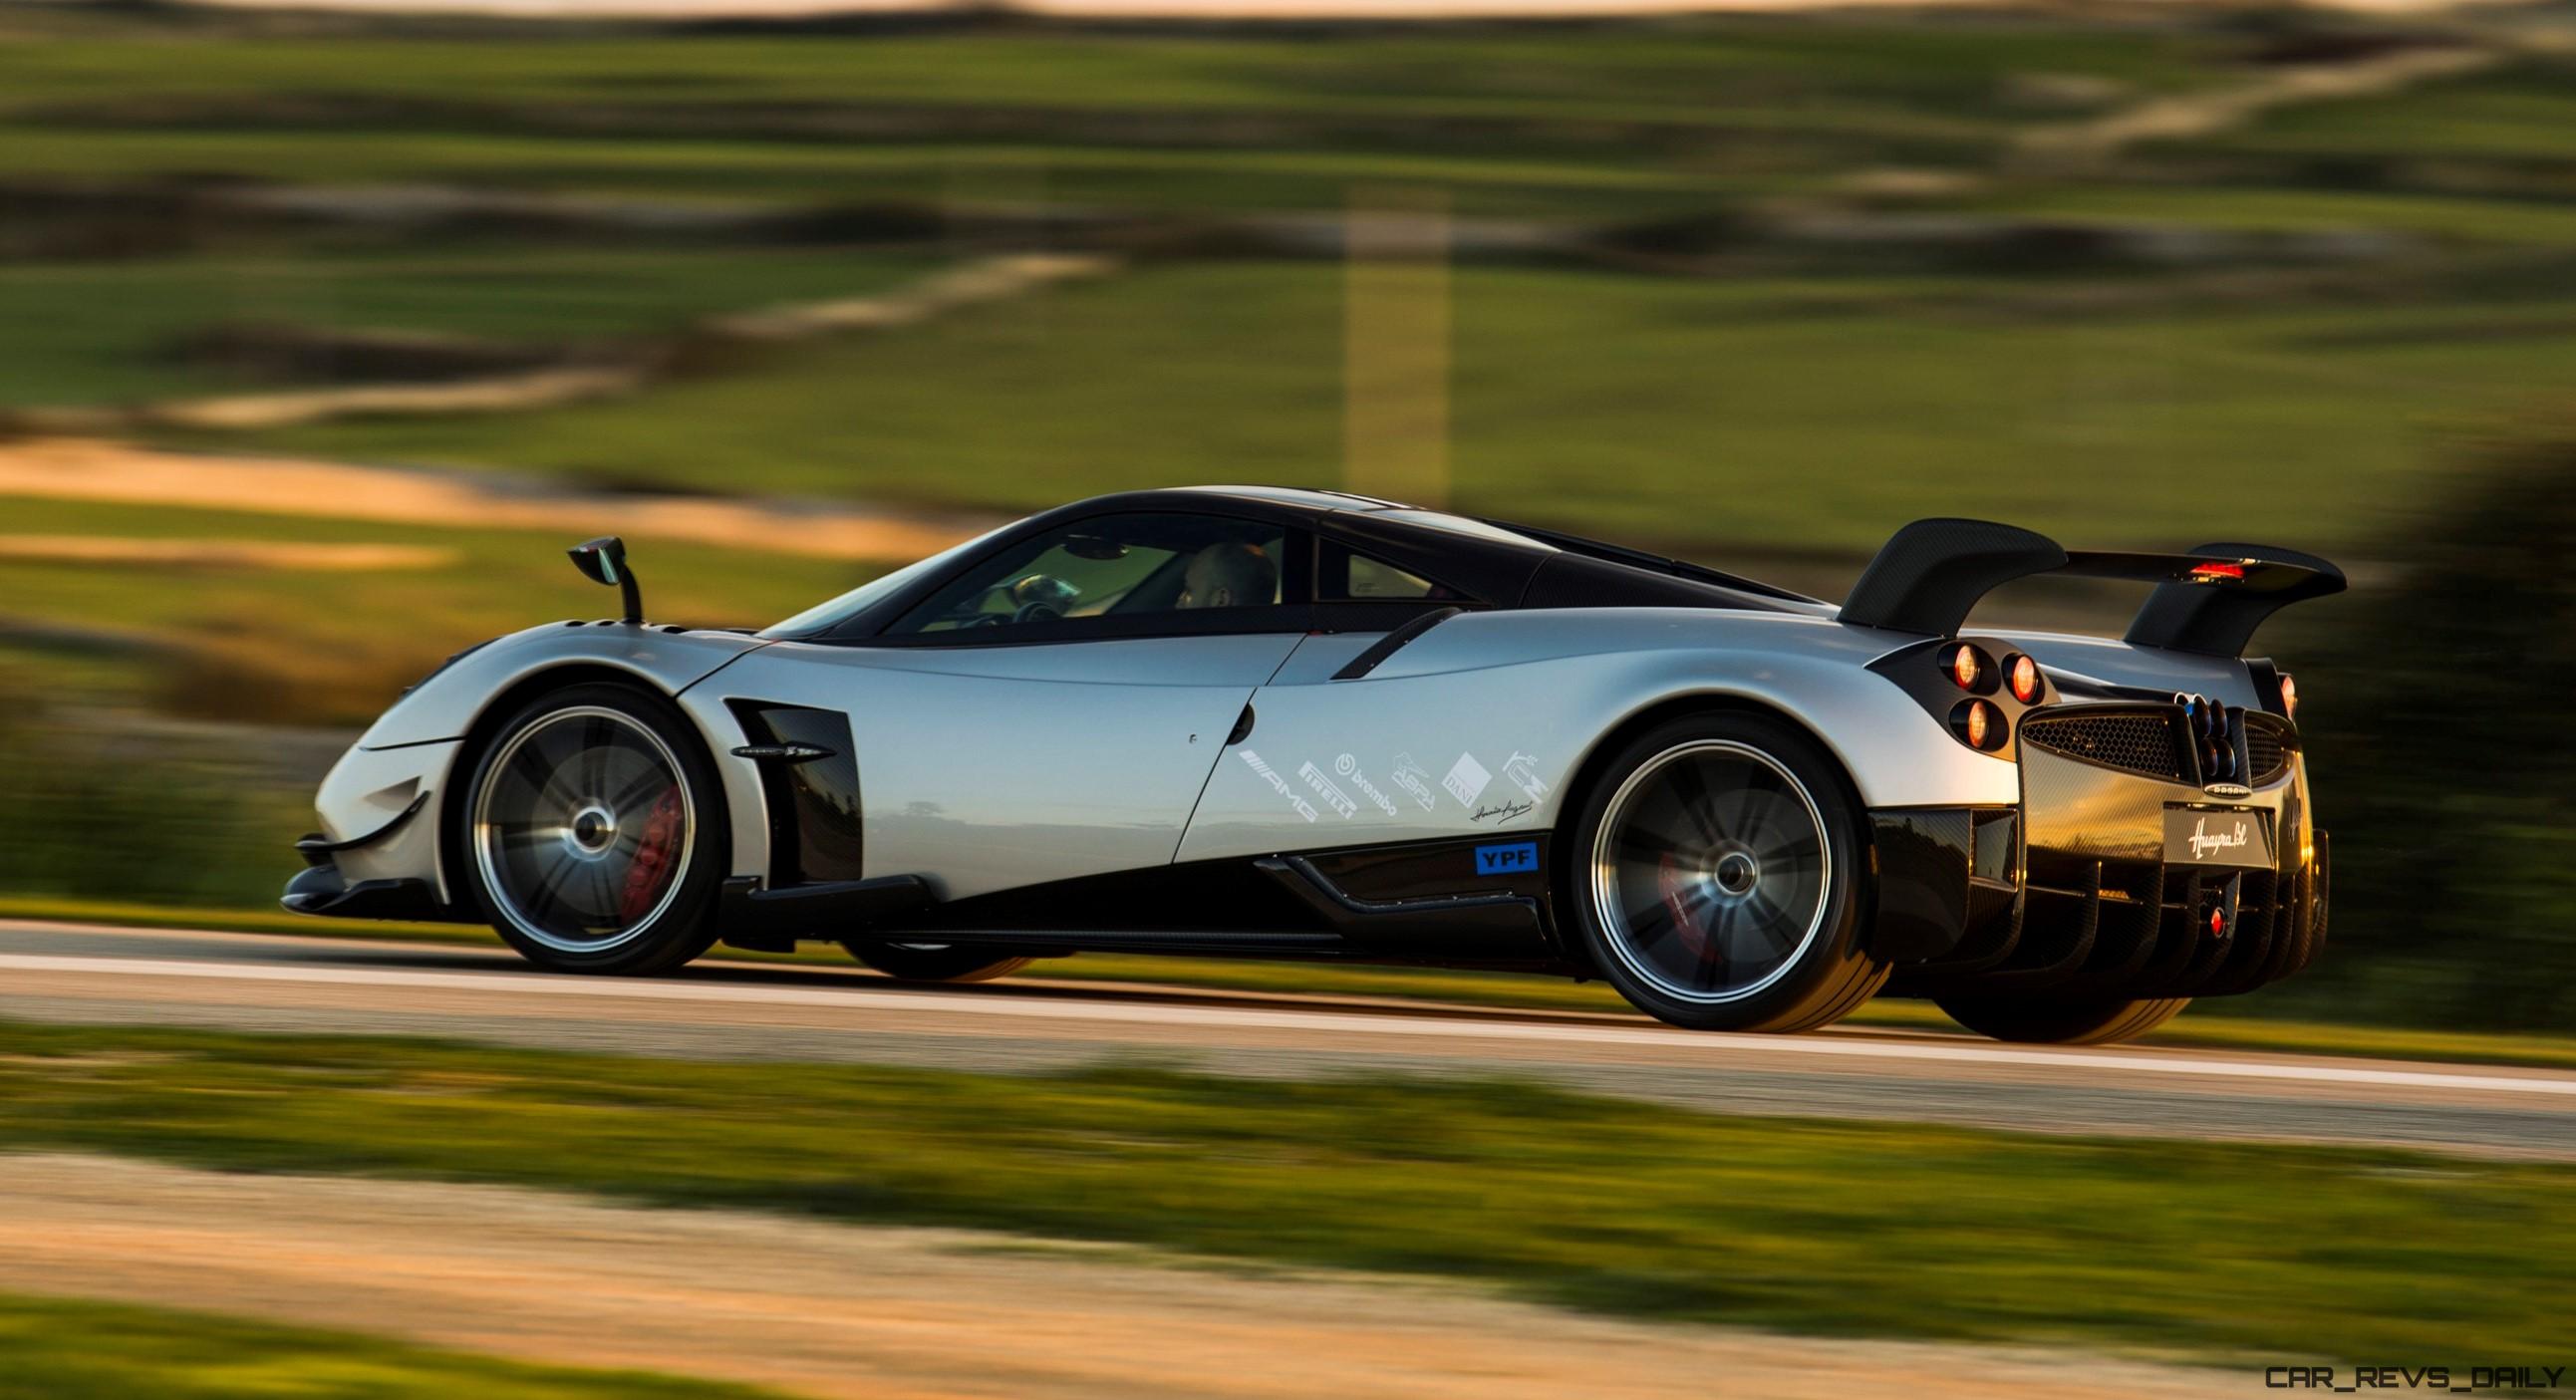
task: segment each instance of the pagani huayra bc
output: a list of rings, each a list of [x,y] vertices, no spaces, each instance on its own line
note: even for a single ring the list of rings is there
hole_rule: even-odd
[[[2314,822],[2290,676],[2242,652],[2274,610],[2345,587],[2331,563],[2275,546],[2221,543],[2174,555],[2070,551],[2031,531],[1966,519],[1916,521],[1893,536],[1839,606],[1714,570],[1561,534],[1313,490],[1213,488],[1114,494],[1015,522],[758,632],[647,623],[622,544],[603,538],[572,551],[581,571],[624,592],[622,618],[552,623],[469,648],[399,699],[329,774],[286,906],[315,915],[486,921],[530,961],[565,972],[664,973],[723,943],[760,950],[830,939],[895,978],[958,982],[1085,950],[1424,964],[1604,978],[1645,1012],[1685,1028],[1778,1032],[1825,1026],[1879,993],[1930,998],[1968,1027],[2009,1040],[2107,1042],[2154,1028],[2193,998],[2246,993],[2306,966],[2326,936],[2328,842]],[[2122,638],[1963,628],[1990,589],[2040,573],[2134,582],[2146,597]]]

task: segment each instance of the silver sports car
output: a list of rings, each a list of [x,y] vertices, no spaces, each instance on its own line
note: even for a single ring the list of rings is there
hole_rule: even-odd
[[[1018,521],[757,633],[648,624],[620,541],[594,540],[571,551],[582,573],[623,590],[624,617],[538,626],[461,652],[387,711],[328,775],[285,906],[316,915],[486,921],[532,962],[569,972],[660,973],[724,943],[762,950],[829,938],[893,977],[958,982],[1085,950],[1437,964],[1604,978],[1644,1011],[1686,1028],[1789,1031],[1827,1025],[1880,992],[1931,998],[1967,1027],[2010,1040],[2111,1041],[2156,1027],[2194,997],[2246,992],[2304,967],[2325,938],[2328,847],[2313,819],[2289,676],[2241,652],[2273,610],[2345,586],[2326,560],[2264,545],[2210,544],[2181,555],[2075,552],[2013,526],[1925,520],[1898,531],[1838,606],[1714,570],[1569,536],[1322,491],[1211,487],[1111,495]],[[2125,638],[1961,629],[1988,590],[2042,572],[2150,585]]]

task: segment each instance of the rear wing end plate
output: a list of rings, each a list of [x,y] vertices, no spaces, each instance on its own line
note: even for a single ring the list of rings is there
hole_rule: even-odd
[[[2066,550],[2045,535],[1993,522],[1938,517],[1914,522],[1896,532],[1865,569],[1837,616],[1845,623],[1934,636],[1955,635],[1977,602],[1994,589],[2013,580],[2043,574],[2123,580],[2156,585],[2123,638],[2134,646],[2223,656],[2239,656],[2263,620],[2291,603],[2341,592],[2348,585],[2341,570],[2322,558],[2273,546],[2233,543],[2207,544],[2182,554]]]

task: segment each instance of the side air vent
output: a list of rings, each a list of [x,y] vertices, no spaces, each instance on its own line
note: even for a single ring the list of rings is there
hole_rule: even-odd
[[[727,701],[756,752],[744,755],[758,762],[770,837],[772,888],[863,879],[859,781],[847,717],[835,711],[741,699]]]
[[[2193,781],[2174,713],[2162,707],[2121,708],[2069,714],[2042,714],[2024,720],[2019,736],[2023,745],[2095,765],[2174,782]]]
[[[2276,781],[2283,776],[2289,766],[2295,744],[2287,723],[2271,715],[2247,714],[2246,721],[2247,772],[2253,785],[2260,786]]]

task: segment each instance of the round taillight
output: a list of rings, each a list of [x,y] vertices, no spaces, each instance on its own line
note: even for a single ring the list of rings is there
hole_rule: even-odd
[[[1952,728],[1961,740],[1977,750],[1990,752],[2002,748],[2009,736],[2009,725],[2002,711],[1996,705],[1984,700],[1969,700],[1961,703],[1952,714]]]
[[[1942,663],[1945,674],[1962,690],[1979,692],[1990,688],[1991,664],[1985,654],[1972,644],[1960,642],[1945,652]]]
[[[2007,663],[2007,683],[2014,698],[2024,704],[2034,704],[2040,699],[2043,688],[2039,669],[2036,662],[2026,654],[2013,656]]]
[[[2294,678],[2286,673],[2279,675],[2279,692],[2285,717],[2295,720],[2298,698]]]

